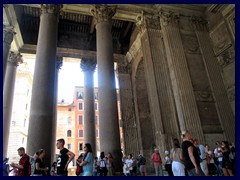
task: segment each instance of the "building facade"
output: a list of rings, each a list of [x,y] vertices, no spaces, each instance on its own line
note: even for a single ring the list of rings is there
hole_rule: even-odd
[[[20,65],[19,66],[17,70],[15,86],[14,95],[13,107],[12,112],[11,121],[8,149],[7,154],[9,158],[9,162],[18,162],[20,158],[18,154],[17,150],[20,146],[26,148],[28,133],[29,118],[30,104],[31,95],[32,81],[32,75],[29,70],[28,65],[27,63],[24,63]]]

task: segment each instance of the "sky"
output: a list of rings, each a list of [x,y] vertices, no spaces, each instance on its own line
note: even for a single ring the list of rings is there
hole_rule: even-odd
[[[58,86],[58,100],[60,100],[64,99],[64,102],[68,103],[72,103],[73,101],[74,91],[74,87],[77,86],[84,86],[84,76],[82,71],[80,67],[80,62],[78,61],[64,61],[63,59],[63,64],[60,70],[59,69]],[[26,56],[25,58],[23,57],[24,58],[24,62],[27,62],[30,70],[33,75],[34,73],[35,60],[31,59],[28,59]],[[96,71],[94,73],[94,87],[98,87],[98,85],[97,68]],[[118,81],[119,80],[115,79],[116,83],[116,87],[118,87]]]

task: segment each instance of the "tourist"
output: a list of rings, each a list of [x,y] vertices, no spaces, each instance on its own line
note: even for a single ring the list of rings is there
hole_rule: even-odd
[[[196,139],[194,139],[194,146],[198,148],[200,153],[199,155],[200,159],[200,166],[205,175],[205,176],[209,176],[209,172],[207,162],[206,152],[205,147],[201,144],[198,143],[200,142]]]
[[[52,166],[51,164],[50,175],[52,176],[56,176],[57,174],[57,163],[55,162],[53,162]]]
[[[93,176],[93,162],[94,164],[93,159],[92,148],[90,144],[88,143],[86,143],[84,147],[84,157],[80,165],[81,166],[83,167],[83,172],[82,176]]]
[[[65,143],[65,140],[63,139],[58,139],[56,145],[58,150],[59,148],[60,152],[57,159],[57,176],[67,176],[68,174],[68,166],[69,164],[73,159],[75,155],[75,154],[64,147]]]
[[[214,160],[214,155],[211,149],[210,149],[208,144],[205,145],[206,152],[206,156],[208,167],[210,177],[211,176],[217,175],[216,174],[216,170],[217,170]]]
[[[233,170],[232,164],[229,157],[230,152],[230,148],[228,142],[229,141],[222,141],[221,145],[222,143],[222,145],[220,149],[221,153],[222,151],[223,156],[222,165],[222,169],[224,176],[233,176],[232,168]]]
[[[138,158],[137,159],[139,170],[139,171],[141,175],[142,176],[146,176],[146,161],[145,157],[142,156],[144,155],[139,154]]]
[[[128,156],[128,160],[127,158],[125,162],[126,164],[126,175],[129,176],[133,176],[133,161],[132,156],[133,158],[132,154],[129,154]]]
[[[172,162],[169,156],[169,151],[166,150],[165,153],[165,159],[164,157],[165,161],[165,169],[168,173],[169,176],[173,176],[172,167]]]
[[[222,165],[223,155],[221,151],[221,145],[219,141],[217,141],[215,145],[216,145],[216,148],[214,150],[214,154],[216,159],[215,161],[216,166],[217,164],[218,175],[221,176],[223,175],[222,170]]]
[[[9,171],[10,173],[8,161],[9,159],[3,156],[3,176],[9,176]]]
[[[100,153],[99,161],[99,165],[100,169],[99,168],[100,174],[100,176],[107,176],[108,171],[106,165],[106,160],[105,153],[103,152]]]
[[[163,176],[162,163],[161,156],[160,156],[158,148],[156,148],[155,147],[154,152],[151,157],[151,159],[153,162],[155,170],[155,175],[158,176]]]
[[[33,176],[35,169],[35,162],[39,155],[39,152],[37,152],[31,157],[30,157],[31,171],[31,176]]]
[[[180,149],[180,144],[178,139],[174,139],[173,142],[173,148],[171,149],[170,158],[172,161],[172,167],[173,175],[176,176],[185,176],[185,167],[183,163],[184,158],[183,157],[183,153],[181,147]]]
[[[98,175],[100,171],[99,170],[98,157],[96,157],[94,158],[93,171],[93,176],[98,176]]]
[[[38,151],[38,155],[39,154],[37,159],[35,161],[35,168],[33,176],[43,176],[47,175],[47,171],[50,169],[47,167],[46,167],[44,162],[43,159],[45,155],[45,151],[42,149]]]
[[[108,171],[107,176],[113,176],[113,172],[112,165],[113,157],[111,153],[108,153],[106,162],[106,166]]]
[[[183,152],[184,160],[185,167],[187,171],[189,176],[205,176],[200,167],[200,161],[199,152],[197,148],[194,145],[189,139],[191,139],[191,137],[188,131],[183,131],[182,134],[183,141],[182,144],[182,148]]]
[[[11,165],[13,168],[17,168],[18,170],[18,176],[30,176],[31,172],[30,158],[29,155],[28,156],[25,152],[25,148],[24,147],[20,147],[17,151],[18,151],[18,155],[22,158],[19,160],[19,164],[13,163],[11,163]]]

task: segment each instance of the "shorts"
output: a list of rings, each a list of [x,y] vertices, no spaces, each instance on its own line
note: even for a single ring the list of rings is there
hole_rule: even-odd
[[[142,173],[145,173],[146,172],[146,168],[145,165],[140,165],[139,171]]]

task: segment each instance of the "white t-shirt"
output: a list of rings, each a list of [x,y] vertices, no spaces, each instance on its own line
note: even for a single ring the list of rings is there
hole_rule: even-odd
[[[132,170],[133,168],[129,166],[131,166],[133,164],[133,160],[131,159],[126,159],[126,161],[125,162],[127,167],[130,167],[129,170]]]
[[[171,159],[167,156],[165,156],[166,164],[171,164]]]
[[[214,159],[211,157],[212,155],[213,154],[211,150],[207,151],[208,154],[210,159],[210,163],[214,163]]]
[[[221,151],[220,153],[220,148],[218,147],[219,148],[215,148],[214,153],[214,154],[218,156],[223,154],[222,153]],[[218,157],[218,161],[221,162],[223,158],[222,157]]]
[[[200,157],[202,160],[205,159],[206,159],[206,154],[205,147],[204,146],[200,144],[199,146],[198,146],[201,154]]]

